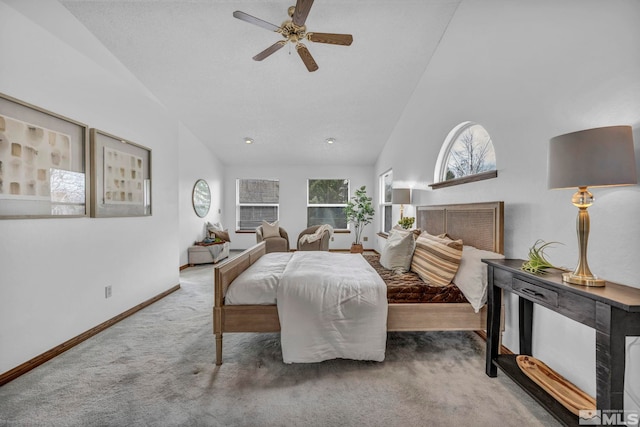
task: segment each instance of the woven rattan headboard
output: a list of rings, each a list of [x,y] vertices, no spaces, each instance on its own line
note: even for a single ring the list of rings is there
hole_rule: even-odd
[[[446,233],[453,239],[463,239],[463,244],[504,254],[504,202],[485,202],[479,203],[427,206],[420,206],[416,208],[416,224],[417,228],[424,230],[431,234],[436,235]]]

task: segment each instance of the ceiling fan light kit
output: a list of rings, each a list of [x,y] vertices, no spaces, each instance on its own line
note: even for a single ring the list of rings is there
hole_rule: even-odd
[[[275,43],[253,57],[254,61],[261,61],[276,52],[289,42],[295,45],[298,54],[309,72],[315,71],[319,68],[313,57],[307,48],[301,41],[305,39],[312,42],[347,46],[351,45],[353,38],[350,34],[319,33],[307,32],[305,23],[314,0],[297,0],[296,5],[288,8],[288,13],[291,19],[282,23],[279,27],[275,25],[240,11],[235,11],[232,15],[236,18],[244,21],[281,34],[285,38]]]

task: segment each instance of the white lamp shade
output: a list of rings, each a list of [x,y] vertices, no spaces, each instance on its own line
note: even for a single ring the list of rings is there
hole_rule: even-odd
[[[632,131],[631,126],[610,126],[579,131],[558,136],[551,139],[549,144],[548,161],[548,188],[567,188],[609,186],[616,185],[632,185],[637,184],[637,176]]]
[[[411,204],[411,190],[407,188],[394,188],[392,192],[392,204]]]

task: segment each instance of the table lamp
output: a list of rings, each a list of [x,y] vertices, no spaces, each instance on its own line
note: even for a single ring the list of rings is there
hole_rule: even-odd
[[[394,188],[392,191],[392,204],[400,204],[400,217],[402,220],[404,209],[404,204],[411,204],[411,189],[407,188]]]
[[[573,273],[563,273],[563,280],[568,283],[589,286],[605,286],[605,281],[592,274],[587,263],[587,246],[590,224],[587,208],[594,203],[593,195],[588,191],[588,187],[631,185],[637,184],[636,166],[632,130],[630,126],[610,126],[579,131],[554,137],[550,140],[548,156],[548,185],[549,189],[579,188],[572,198],[572,203],[579,209],[576,223],[579,249],[578,265]]]

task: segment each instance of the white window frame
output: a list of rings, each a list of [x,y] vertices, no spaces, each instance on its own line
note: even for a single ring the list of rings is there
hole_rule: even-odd
[[[278,203],[240,203],[240,197],[239,193],[240,189],[240,181],[247,180],[274,181],[279,183],[279,179],[263,178],[237,178],[236,181],[236,232],[254,232],[258,226],[251,228],[240,228],[240,213],[241,207],[276,207],[276,220],[279,220],[279,215],[280,211],[279,206],[279,194],[278,197]]]
[[[390,195],[388,202],[386,199],[386,195],[385,188],[386,178],[388,178],[392,185],[393,179],[393,171],[394,170],[390,169],[383,173],[379,177],[379,195],[380,217],[381,218],[380,225],[380,232],[386,234],[389,232],[385,230],[387,225],[390,230],[394,224],[386,224],[386,217],[385,212],[387,208],[392,209],[392,195]],[[391,216],[391,222],[393,223],[393,220]]]
[[[307,225],[309,224],[309,220],[308,213],[310,207],[339,207],[346,208],[351,193],[350,189],[351,184],[350,179],[344,178],[308,178],[306,187],[307,217]],[[313,204],[309,203],[309,184],[311,180],[318,181],[347,181],[348,190],[347,191],[347,201],[342,204]],[[345,231],[349,230],[349,225],[347,221],[347,228],[341,229],[336,228],[335,230],[340,231]],[[346,213],[345,216],[346,219]]]
[[[458,140],[461,135],[471,127],[476,126],[480,126],[484,128],[485,132],[490,136],[487,130],[481,125],[477,123],[469,121],[466,121],[459,124],[452,129],[447,136],[442,146],[437,159],[434,174],[434,183],[441,183],[447,181],[446,177],[448,164],[447,164],[450,152],[454,145]],[[495,156],[495,146],[492,140],[490,142]],[[487,171],[479,173],[477,175],[496,170],[497,164],[496,167]],[[467,175],[462,178],[470,177],[475,175]]]

